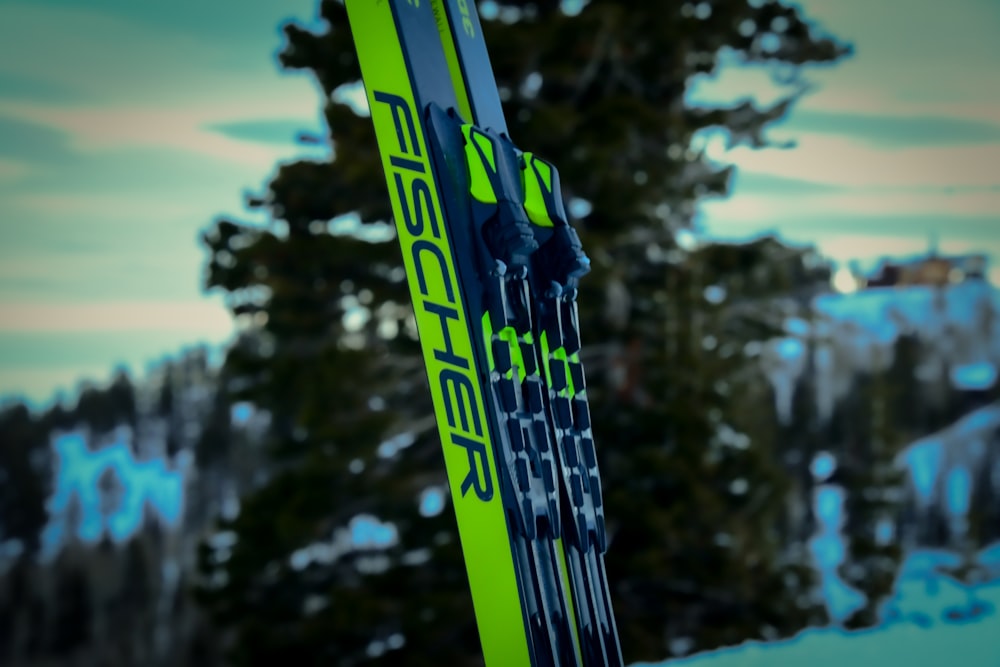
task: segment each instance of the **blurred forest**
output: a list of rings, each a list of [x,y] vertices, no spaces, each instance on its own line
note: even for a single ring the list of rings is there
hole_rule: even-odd
[[[969,550],[999,538],[995,431],[973,477],[970,512],[957,524],[939,504],[923,503],[896,460],[905,447],[1000,399],[995,388],[972,392],[941,381],[950,359],[919,331],[900,334],[872,360],[849,362],[850,345],[815,324],[814,298],[830,292],[831,266],[815,252],[766,237],[742,245],[691,239],[699,200],[727,194],[732,169],[705,156],[704,131],[724,130],[731,145],[769,146],[766,128],[780,121],[807,89],[808,66],[831,66],[851,54],[850,46],[789,5],[768,0],[705,0],[699,3],[630,3],[596,0],[575,7],[545,0],[479,3],[513,140],[556,163],[594,271],[584,279],[579,299],[590,400],[606,499],[611,589],[626,660],[659,660],[756,638],[777,639],[834,620],[852,628],[878,623],[878,604],[890,594],[903,551],[920,543]],[[319,31],[288,23],[279,65],[312,74],[322,89],[330,157],[282,164],[247,207],[268,213],[267,225],[216,219],[204,233],[206,289],[223,291],[241,330],[217,368],[197,349],[166,363],[140,384],[120,372],[108,387],[88,386],[70,403],[36,413],[14,403],[0,410],[0,663],[7,665],[474,665],[482,662],[454,519],[449,507],[439,443],[371,123],[352,103],[360,75],[342,2],[323,0]],[[162,459],[184,474],[184,512],[168,521],[147,506],[141,526],[125,539],[80,539],[81,513],[51,518],[47,503],[59,474],[52,439],[79,432],[94,449],[123,436],[136,460]],[[811,498],[820,481],[841,485],[846,495],[844,579],[868,600],[844,619],[830,619],[807,542],[818,526]],[[714,72],[725,55],[772,66],[790,92],[771,106],[745,100],[715,108],[691,106],[684,96],[696,74]],[[789,321],[805,323],[804,369],[782,385],[780,374]],[[98,475],[102,499],[129,496],[114,474]],[[819,452],[833,453],[839,465],[825,481],[811,466]],[[832,376],[817,370],[819,351],[834,355]],[[922,374],[930,358],[943,360],[937,376]],[[64,525],[58,541],[46,530],[56,518]],[[990,341],[992,320],[980,324]]]

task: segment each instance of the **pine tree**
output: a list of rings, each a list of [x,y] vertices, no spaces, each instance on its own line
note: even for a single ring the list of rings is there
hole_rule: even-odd
[[[211,398],[211,408],[202,427],[201,433],[195,446],[196,461],[199,468],[204,469],[228,460],[231,453],[231,403],[225,375],[219,377]]]
[[[915,358],[908,353],[914,341],[902,337],[895,342],[892,362],[886,370],[876,370],[860,378],[851,422],[858,426],[851,441],[842,443],[844,458],[840,480],[845,488],[847,554],[838,571],[842,578],[866,597],[865,603],[844,621],[847,628],[871,627],[880,621],[879,607],[893,591],[902,558],[902,547],[895,533],[903,498],[904,472],[897,463],[897,456],[907,442],[908,432],[901,430],[913,408],[897,397],[909,395],[915,373]]]
[[[19,558],[30,560],[39,550],[41,532],[48,518],[44,502],[53,482],[49,473],[50,454],[43,424],[22,404],[16,404],[0,411],[0,552],[17,553]]]
[[[91,638],[91,628],[92,608],[90,584],[84,571],[74,560],[80,557],[78,553],[63,553],[53,570],[55,581],[55,590],[49,623],[49,637],[48,648],[52,655],[64,657],[83,647]]]
[[[803,596],[810,586],[801,564],[786,563],[778,535],[787,481],[762,431],[741,437],[737,430],[753,422],[740,394],[755,382],[744,346],[773,328],[767,304],[778,283],[768,265],[773,247],[685,252],[676,243],[677,232],[692,224],[697,199],[727,193],[730,168],[712,163],[696,144],[699,130],[724,129],[734,144],[766,145],[764,128],[791,108],[801,87],[770,107],[747,101],[717,108],[685,107],[684,94],[694,75],[715,71],[723,49],[732,49],[748,62],[770,62],[796,74],[803,64],[835,62],[849,50],[805,21],[798,9],[774,2],[720,1],[666,6],[593,0],[571,16],[551,1],[484,3],[484,26],[513,138],[557,163],[594,268],[581,289],[581,322],[613,544],[609,564],[627,659],[651,658],[763,636],[787,636],[818,617]],[[231,634],[234,664],[479,664],[481,657],[451,508],[431,518],[418,515],[419,492],[446,482],[407,295],[370,122],[349,103],[359,72],[343,5],[327,0],[319,7],[325,26],[317,31],[288,24],[281,65],[313,74],[323,89],[332,158],[282,164],[264,192],[247,203],[270,217],[264,226],[219,219],[204,236],[210,253],[207,287],[223,290],[245,331],[225,361],[234,400],[250,401],[270,415],[269,447],[274,461],[267,483],[244,499],[239,517],[220,526],[229,540],[225,547],[202,545],[200,600]],[[392,523],[397,538],[389,544],[350,549],[345,536],[359,514]],[[723,281],[732,297],[725,307],[705,303],[705,290]]]
[[[621,592],[616,608],[625,646],[645,657],[680,654],[755,638],[768,639],[792,634],[806,625],[824,622],[826,614],[812,594],[813,576],[805,554],[788,549],[786,502],[791,484],[777,446],[773,395],[749,344],[778,335],[785,313],[770,301],[789,291],[790,267],[803,264],[803,257],[769,239],[747,245],[709,244],[667,269],[667,327],[660,346],[644,345],[634,364],[643,371],[641,400],[621,402],[593,391],[595,428],[610,421],[617,436],[602,452],[607,463],[609,513],[615,533],[609,566]]]
[[[94,385],[84,386],[80,392],[70,417],[73,427],[84,423],[95,433],[103,434],[108,433],[117,426],[124,425],[135,427],[137,419],[137,412],[134,387],[128,374],[124,369],[118,369],[111,382],[105,387]]]

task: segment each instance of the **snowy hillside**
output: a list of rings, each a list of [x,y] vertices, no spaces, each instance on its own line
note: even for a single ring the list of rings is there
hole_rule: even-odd
[[[980,466],[991,462],[989,450],[992,436],[1000,430],[1000,405],[990,405],[975,411],[964,417],[951,427],[925,437],[913,443],[900,454],[899,460],[910,472],[910,480],[914,494],[922,505],[944,502],[950,515],[955,516],[964,514],[968,508],[970,487],[969,474]],[[1000,466],[991,472],[993,480],[1000,480]]]
[[[829,417],[858,374],[891,364],[894,343],[901,334],[915,334],[923,345],[917,380],[929,386],[942,383],[963,391],[988,389],[996,383],[1000,356],[1000,291],[983,282],[967,282],[939,290],[923,287],[870,289],[859,293],[824,295],[815,300],[812,317],[786,321],[786,335],[767,344],[760,357],[775,388],[779,414],[789,418],[797,382],[811,372],[817,377],[815,399],[821,415]],[[767,643],[756,642],[661,663],[655,665],[704,665],[708,667],[827,665],[928,667],[956,663],[973,667],[1000,667],[1000,542],[976,556],[983,584],[967,587],[942,571],[962,564],[959,554],[915,548],[901,535],[896,537],[909,549],[893,596],[881,606],[882,626],[867,631],[845,632],[835,627],[810,629],[790,640]],[[125,426],[96,439],[84,429],[58,433],[53,442],[56,480],[49,502],[50,522],[42,536],[46,555],[52,556],[70,536],[91,544],[105,536],[120,542],[134,535],[149,519],[180,534],[219,510],[232,517],[238,504],[235,482],[199,470],[190,459],[195,435],[189,434],[172,460],[165,455],[166,422],[144,420],[138,433]],[[940,431],[917,438],[897,456],[898,464],[906,469],[910,502],[920,510],[932,505],[943,508],[948,520],[962,522],[970,507],[973,473],[985,465],[1000,488],[1000,402],[975,409]],[[863,598],[840,579],[837,571],[844,558],[844,490],[829,481],[838,462],[827,452],[813,462],[817,484],[812,499],[817,526],[808,543],[831,618],[836,622],[850,614]],[[313,560],[329,559],[352,544],[388,545],[395,541],[395,527],[363,514],[350,523],[350,531],[292,555],[292,568],[299,569]],[[266,415],[239,403],[231,408],[231,428],[255,441],[266,424]],[[177,405],[189,405],[190,422],[201,421],[207,385],[197,384],[174,397]],[[443,512],[447,501],[441,489],[428,489],[419,499],[421,513],[428,516]],[[177,578],[166,571],[187,563],[188,548],[178,542],[165,551],[164,580]],[[384,443],[379,451],[387,455],[410,444],[408,434]]]
[[[770,341],[762,354],[762,362],[775,389],[778,412],[786,420],[790,418],[792,397],[796,383],[810,367],[817,377],[817,405],[822,416],[829,417],[837,401],[846,395],[857,373],[885,369],[892,363],[893,345],[901,334],[914,334],[926,347],[927,355],[918,371],[918,380],[932,384],[944,380],[960,390],[985,390],[995,385],[1000,365],[1000,290],[985,281],[971,280],[941,288],[922,286],[872,288],[849,294],[824,294],[814,300],[810,321],[793,317],[784,322],[787,336]]]
[[[846,632],[836,628],[810,629],[789,640],[773,642],[749,642],[740,646],[698,654],[682,659],[653,663],[634,663],[633,667],[839,667],[887,667],[895,665],[910,667],[940,667],[946,665],[961,665],[965,667],[996,667],[1000,662],[1000,542],[980,552],[977,559],[978,563],[998,578],[989,583],[976,586],[965,586],[939,573],[935,566],[950,564],[959,557],[946,552],[920,551],[912,553],[906,561],[894,598],[888,604],[895,610],[894,619],[877,628],[854,632]]]
[[[907,556],[892,596],[882,606],[882,626],[864,631],[846,632],[835,627],[810,629],[787,641],[756,642],[659,663],[635,663],[635,667],[689,666],[722,667],[762,667],[823,666],[882,667],[899,664],[909,667],[934,667],[951,663],[960,655],[962,667],[996,667],[1000,662],[1000,542],[980,551],[974,559],[986,581],[978,586],[965,586],[943,572],[962,563],[960,555],[942,550],[916,549]],[[144,504],[169,523],[176,520],[181,503],[179,481],[191,471],[165,469],[160,458],[141,463],[132,459],[130,430],[123,428],[115,432],[116,441],[91,452],[80,433],[66,433],[56,441],[58,477],[50,507],[55,516],[46,533],[50,539],[60,536],[67,527],[69,499],[74,497],[83,514],[76,526],[77,537],[90,542],[106,531],[114,539],[123,539],[138,529]],[[943,493],[950,515],[958,516],[968,510],[970,486],[959,471],[975,464],[975,456],[990,446],[989,436],[1000,427],[1000,405],[992,405],[973,412],[950,427],[914,442],[900,454],[899,462],[909,470],[910,485],[925,503]],[[842,528],[844,492],[835,485],[823,483],[837,465],[832,456],[820,454],[812,467],[819,483],[813,498],[818,530],[809,542],[831,618],[842,619],[861,602],[860,594],[842,582],[836,572],[845,552]],[[346,542],[388,544],[395,538],[391,526],[361,515],[352,522],[350,535],[341,536]],[[115,471],[124,496],[118,510],[106,515],[97,499],[97,479],[107,470]],[[293,555],[293,566],[298,568],[311,559],[330,557],[314,549]],[[430,515],[444,508],[439,492],[420,499]]]

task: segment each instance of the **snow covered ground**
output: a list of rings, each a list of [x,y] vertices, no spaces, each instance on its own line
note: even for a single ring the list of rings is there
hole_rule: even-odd
[[[966,667],[999,667],[1000,660],[1000,542],[978,553],[977,563],[995,576],[991,582],[975,586],[966,586],[938,572],[937,566],[958,564],[958,555],[939,551],[914,551],[905,562],[895,594],[886,607],[890,619],[880,627],[863,631],[847,632],[837,628],[808,629],[790,640],[771,642],[748,642],[742,645],[656,663],[633,663],[633,667],[843,667],[944,667],[952,665]]]
[[[173,463],[177,470],[162,457],[137,461],[131,446],[133,436],[131,428],[122,425],[106,438],[102,447],[88,442],[88,433],[81,431],[61,433],[53,439],[56,484],[47,504],[50,520],[42,534],[42,556],[47,559],[55,556],[64,543],[68,532],[75,529],[76,537],[84,542],[97,543],[105,534],[117,542],[122,542],[136,533],[143,521],[155,516],[168,527],[177,527],[183,508],[184,486],[184,466],[177,463],[190,462],[190,454]]]
[[[839,667],[847,663],[852,667],[933,667],[955,665],[966,667],[1000,667],[1000,541],[975,555],[975,564],[987,581],[969,586],[943,573],[962,564],[960,555],[944,550],[917,549],[908,554],[901,567],[893,595],[880,607],[881,627],[851,633],[835,626],[805,630],[794,638],[772,642],[755,642],[657,663],[634,663],[633,667],[693,666],[702,667]],[[813,463],[813,472],[819,483],[813,499],[818,526],[809,546],[815,560],[820,585],[830,616],[835,622],[846,618],[865,598],[841,580],[837,572],[846,550],[842,533],[844,494],[839,486],[821,483],[834,471],[837,461],[827,454],[820,454]],[[960,449],[981,440],[982,431],[1000,422],[1000,406],[991,406],[971,413],[952,427],[915,443],[901,453],[900,460],[908,469],[922,500],[929,501],[937,481],[948,471],[947,449]],[[953,463],[946,487],[948,514],[959,517],[968,510],[970,485],[951,481],[968,468]]]

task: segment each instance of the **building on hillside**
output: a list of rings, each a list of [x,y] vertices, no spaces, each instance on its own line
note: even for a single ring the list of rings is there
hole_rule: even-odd
[[[861,288],[906,286],[915,285],[940,286],[961,283],[967,280],[986,279],[989,268],[988,256],[983,253],[976,253],[949,255],[941,255],[932,249],[927,255],[902,259],[883,258],[874,270],[866,275],[855,276]]]

